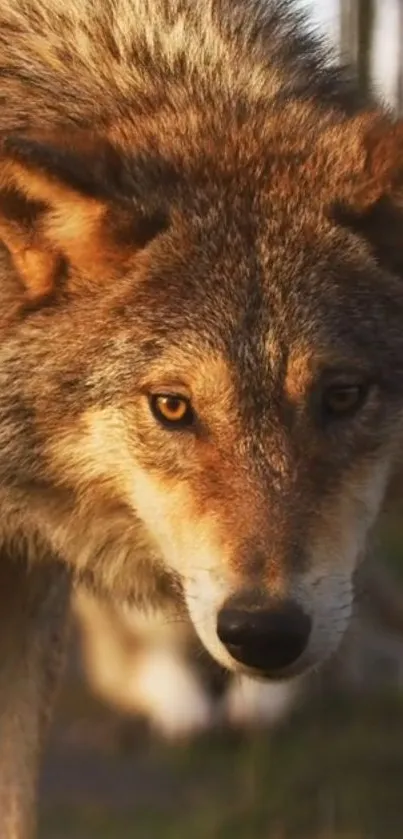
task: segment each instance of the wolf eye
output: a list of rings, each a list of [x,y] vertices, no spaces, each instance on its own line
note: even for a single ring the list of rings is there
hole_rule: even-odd
[[[150,400],[150,407],[155,418],[166,427],[173,428],[184,428],[193,424],[194,419],[194,415],[188,399],[182,396],[174,394],[154,394]]]
[[[361,383],[345,382],[347,383],[340,382],[327,387],[322,397],[322,407],[326,416],[335,418],[347,416],[356,412],[361,406],[365,400],[368,390],[368,385]]]

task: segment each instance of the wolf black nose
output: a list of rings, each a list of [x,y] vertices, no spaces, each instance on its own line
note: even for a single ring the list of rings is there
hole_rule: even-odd
[[[298,605],[291,601],[271,601],[257,608],[246,602],[243,607],[240,597],[234,597],[226,602],[218,615],[217,632],[219,638],[236,661],[271,675],[293,664],[300,656],[308,644],[311,628],[311,620]]]

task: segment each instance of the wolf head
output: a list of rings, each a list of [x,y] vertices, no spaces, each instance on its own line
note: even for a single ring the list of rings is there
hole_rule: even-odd
[[[264,108],[234,92],[234,101],[203,97],[138,115],[125,101],[121,119],[91,129],[73,126],[3,132],[0,169],[0,235],[5,246],[2,261],[1,423],[4,443],[0,471],[9,496],[29,504],[31,526],[67,560],[115,592],[131,595],[141,575],[160,575],[184,601],[201,640],[217,660],[230,668],[278,679],[290,677],[318,664],[338,646],[352,611],[354,570],[381,509],[397,461],[403,427],[403,279],[401,190],[403,171],[403,129],[373,109],[352,116],[344,106],[332,108],[301,96]]]

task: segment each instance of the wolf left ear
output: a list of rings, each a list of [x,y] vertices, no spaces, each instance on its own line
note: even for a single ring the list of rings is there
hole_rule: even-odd
[[[340,223],[352,229],[368,241],[375,256],[380,264],[403,278],[403,120],[393,122],[387,119],[372,120],[364,128],[362,136],[362,151],[361,166],[358,172],[354,172],[346,189],[347,195],[336,207],[334,213]]]
[[[130,194],[130,182],[121,155],[107,142],[70,131],[67,141],[57,137],[34,138],[23,136],[8,137],[0,146],[0,239],[7,248],[25,290],[24,299],[38,304],[57,288],[59,278],[69,264],[88,283],[101,282],[103,277],[111,280],[122,274],[134,254],[166,227],[166,215],[160,211],[145,213]]]

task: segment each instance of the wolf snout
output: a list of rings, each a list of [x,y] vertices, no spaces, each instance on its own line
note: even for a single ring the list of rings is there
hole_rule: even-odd
[[[297,603],[291,600],[272,600],[256,605],[249,595],[236,595],[227,600],[219,612],[217,619],[217,635],[233,659],[246,666],[259,671],[263,674],[274,676],[294,664],[300,657],[308,645],[312,623],[310,618]]]

